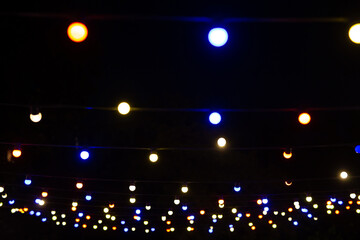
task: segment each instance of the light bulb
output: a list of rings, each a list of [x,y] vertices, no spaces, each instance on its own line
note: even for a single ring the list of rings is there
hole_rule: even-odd
[[[223,28],[214,28],[210,30],[208,34],[208,39],[211,44],[216,47],[220,47],[224,45],[225,45],[228,40],[228,35],[227,31]]]
[[[118,106],[118,111],[120,114],[125,115],[129,113],[131,108],[130,109],[130,105],[129,104],[125,102],[121,102]]]
[[[70,24],[67,30],[68,37],[73,41],[76,42],[80,42],[84,41],[87,37],[88,33],[87,27],[82,23],[78,22],[73,22],[75,23]]]

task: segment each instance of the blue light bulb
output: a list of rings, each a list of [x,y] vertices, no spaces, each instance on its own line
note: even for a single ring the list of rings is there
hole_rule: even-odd
[[[221,116],[218,112],[214,112],[209,115],[209,119],[210,123],[213,123],[211,124],[216,125],[220,123],[221,121]]]
[[[92,196],[90,195],[86,195],[85,199],[88,201],[90,201],[92,198]]]
[[[358,153],[360,153],[360,145],[357,145],[355,148],[355,152]]]
[[[30,185],[32,183],[31,179],[25,179],[24,181],[25,185]]]
[[[214,28],[210,30],[208,35],[208,39],[211,44],[216,47],[220,47],[224,45],[225,45],[228,40],[228,35],[227,31],[223,28]]]
[[[89,152],[85,150],[81,151],[80,155],[81,159],[86,160],[89,158]]]

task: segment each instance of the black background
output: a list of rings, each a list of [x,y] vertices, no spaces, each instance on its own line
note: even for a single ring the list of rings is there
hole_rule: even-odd
[[[1,108],[0,142],[5,143],[26,143],[55,145],[106,146],[111,148],[92,149],[90,159],[86,162],[79,160],[78,149],[65,147],[37,146],[22,146],[23,155],[11,163],[7,162],[7,154],[12,144],[0,144],[1,180],[10,194],[25,204],[44,188],[50,189],[49,207],[63,207],[83,195],[74,189],[75,179],[86,179],[84,192],[99,192],[95,203],[102,207],[108,201],[124,206],[117,214],[128,216],[130,212],[128,184],[136,180],[139,206],[148,201],[154,206],[154,217],[171,207],[174,196],[180,196],[181,183],[189,183],[190,193],[182,199],[195,209],[217,209],[217,199],[224,195],[226,207],[241,206],[245,209],[253,209],[257,198],[267,195],[275,207],[289,207],[294,199],[302,199],[310,193],[321,202],[320,221],[315,224],[307,219],[299,229],[288,228],[285,221],[275,232],[267,226],[252,232],[245,223],[234,233],[230,234],[225,223],[216,234],[217,239],[232,239],[241,236],[245,239],[348,239],[356,237],[358,217],[353,214],[334,216],[325,216],[325,199],[331,196],[347,199],[350,192],[358,190],[359,158],[353,148],[359,141],[359,111],[345,108],[359,106],[359,46],[350,41],[347,34],[350,26],[358,20],[358,7],[351,2],[302,2],[282,1],[223,2],[209,1],[188,2],[178,1],[150,2],[116,1],[56,2],[46,3],[38,1],[29,3],[14,3],[3,8],[0,16],[1,44],[0,98]],[[159,232],[147,236],[141,233],[124,234],[119,231],[109,233],[58,227],[51,223],[43,224],[33,217],[15,214],[10,216],[8,207],[0,209],[1,231],[7,239],[119,238],[190,239],[210,238],[207,232],[209,224],[205,220],[198,223],[196,233],[181,231],[168,235]],[[299,22],[226,22],[231,17],[268,18],[296,18],[300,19],[346,17],[344,22],[317,21]],[[82,21],[89,29],[89,37],[83,43],[74,43],[67,38],[66,29],[72,21]],[[213,26],[224,26],[229,32],[229,41],[223,48],[215,48],[208,43],[207,32]],[[331,111],[310,111],[313,120],[308,126],[301,126],[297,121],[298,112],[314,108],[329,108]],[[216,127],[208,123],[208,114],[212,109],[222,112],[223,121]],[[29,120],[30,107],[39,106],[44,118],[37,125]],[[127,101],[136,109],[126,116],[119,115],[116,108],[120,101]],[[226,109],[267,109],[291,108],[297,111],[230,112]],[[159,161],[153,165],[147,160],[150,148],[169,148],[159,152]],[[171,20],[173,16],[192,17],[207,17],[212,20],[208,22]],[[224,135],[228,141],[227,149],[218,151],[215,139]],[[293,147],[293,158],[286,162],[282,156],[282,148]],[[202,109],[207,111],[143,111],[151,108],[168,109]],[[29,188],[24,188],[22,182],[26,175],[32,175],[34,184]],[[75,106],[106,107],[114,110],[92,110],[71,108]],[[341,170],[347,170],[350,176],[348,181],[340,181],[338,177]],[[240,183],[243,189],[238,196],[232,191],[233,183]],[[293,179],[294,183],[289,189],[283,185],[285,179]],[[146,148],[142,150],[118,149],[123,147]],[[156,16],[169,16],[168,20],[157,19]],[[102,208],[94,206],[95,214]],[[327,146],[300,148],[299,146]]]

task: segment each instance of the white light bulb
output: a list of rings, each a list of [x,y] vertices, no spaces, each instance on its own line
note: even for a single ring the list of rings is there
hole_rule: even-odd
[[[208,37],[208,39],[211,44],[216,47],[220,47],[224,45],[225,45],[228,40],[228,34],[226,30],[222,28],[214,28],[209,32]]]
[[[226,143],[226,139],[222,137],[218,139],[217,142],[218,146],[222,148],[225,147]]]
[[[30,120],[35,123],[36,123],[40,122],[42,118],[42,114],[40,112],[37,114],[30,114]]]
[[[125,115],[129,113],[130,111],[130,106],[129,104],[125,102],[121,102],[118,106],[118,110],[120,114]]]
[[[158,160],[158,155],[155,153],[151,153],[149,156],[149,160],[152,162],[157,162]]]

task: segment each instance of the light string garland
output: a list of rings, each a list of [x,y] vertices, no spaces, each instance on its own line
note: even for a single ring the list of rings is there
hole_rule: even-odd
[[[307,222],[316,221],[323,218],[327,215],[335,215],[355,213],[360,215],[360,195],[352,192],[346,196],[337,197],[321,197],[317,200],[309,194],[303,197],[294,199],[289,202],[287,206],[275,207],[272,203],[278,200],[265,198],[254,199],[252,207],[242,207],[229,202],[226,198],[219,198],[218,203],[218,208],[204,209],[198,208],[194,209],[188,204],[182,206],[181,210],[174,207],[175,202],[168,207],[161,209],[162,214],[146,214],[147,212],[151,213],[150,203],[143,206],[126,207],[122,204],[121,209],[127,208],[133,213],[129,215],[117,214],[118,205],[113,203],[104,203],[96,207],[103,209],[100,211],[90,212],[84,209],[88,206],[82,201],[73,201],[68,203],[68,207],[72,210],[50,208],[46,210],[48,194],[41,193],[43,199],[37,198],[31,203],[29,202],[22,205],[23,199],[16,199],[6,192],[6,187],[0,186],[1,199],[0,206],[10,209],[11,213],[29,214],[39,218],[43,222],[52,222],[59,226],[69,226],[75,228],[90,229],[107,231],[108,230],[121,230],[125,232],[132,231],[143,232],[148,233],[156,231],[168,232],[181,231],[201,231],[208,230],[208,233],[212,233],[222,226],[227,225],[231,233],[239,229],[241,224],[247,226],[250,230],[254,230],[266,227],[274,229],[290,226],[298,227]],[[175,200],[181,201],[177,197]]]

